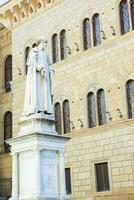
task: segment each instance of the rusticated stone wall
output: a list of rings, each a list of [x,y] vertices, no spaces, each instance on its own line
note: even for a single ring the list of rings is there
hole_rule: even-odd
[[[55,71],[54,80],[54,101],[62,103],[64,99],[68,99],[70,104],[70,116],[75,126],[75,130],[68,134],[72,139],[66,144],[65,153],[65,166],[71,168],[72,192],[71,199],[76,200],[134,200],[134,138],[133,134],[134,130],[133,119],[127,119],[127,112],[125,86],[127,80],[134,78],[134,35],[133,30],[121,37],[119,23],[119,11],[118,13],[119,0],[93,0],[95,1],[87,0],[65,0],[47,10],[31,14],[31,17],[21,21],[18,25],[11,29],[12,35],[13,74],[12,92],[6,95],[3,91],[3,73],[0,74],[1,78],[0,82],[1,94],[0,100],[1,128],[1,140],[3,143],[2,134],[2,116],[6,110],[12,110],[13,114],[13,136],[16,136],[19,130],[18,122],[21,116],[23,108],[25,84],[26,77],[25,72],[24,54],[26,46],[31,46],[39,36],[45,36],[48,40],[48,51],[51,56],[51,39],[53,34],[56,33],[59,35],[61,30],[65,29],[67,33],[67,45],[71,50],[71,55],[67,55],[67,59],[60,61],[53,65]],[[104,88],[106,97],[106,109],[111,113],[112,121],[108,119],[108,124],[100,127],[98,126],[92,129],[88,128],[87,97],[88,92],[93,91],[96,95],[96,91],[100,88]],[[91,19],[94,13],[99,13],[101,21],[101,30],[105,32],[106,40],[102,40],[102,44],[83,52],[82,24],[83,20],[88,17]],[[109,175],[110,181],[110,191],[104,192],[96,192],[95,181],[94,163],[108,162]],[[3,39],[1,45],[0,63],[2,73],[3,68],[3,61],[5,56],[11,52],[11,41],[8,45],[4,45]],[[78,119],[82,120],[84,128],[81,128]],[[78,43],[80,51],[76,51],[76,45],[73,43]],[[112,34],[111,26],[114,27],[116,35]],[[116,109],[120,109],[122,116],[121,118],[120,114]],[[20,68],[22,75],[19,75],[18,68]]]

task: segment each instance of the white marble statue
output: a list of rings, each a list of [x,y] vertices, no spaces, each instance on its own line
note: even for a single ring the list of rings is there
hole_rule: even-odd
[[[26,82],[25,99],[24,106],[23,115],[27,116],[28,115],[37,113],[41,112],[45,112],[47,114],[52,114],[53,112],[53,93],[52,88],[53,90],[52,83],[52,74],[53,72],[48,53],[46,51],[47,41],[45,38],[41,37],[36,43],[36,47],[32,48],[29,54],[27,62],[28,68],[28,72]]]

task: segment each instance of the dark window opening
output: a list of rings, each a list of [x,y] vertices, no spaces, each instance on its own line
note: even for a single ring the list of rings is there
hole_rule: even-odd
[[[62,30],[60,34],[60,48],[61,56],[61,60],[64,60],[66,58],[67,54],[66,40],[66,31],[64,30]]]
[[[67,194],[71,194],[72,193],[71,188],[71,175],[70,168],[65,168],[65,176],[66,188],[66,192]]]
[[[11,112],[7,112],[4,119],[4,141],[5,153],[9,153],[10,151],[10,145],[5,142],[6,140],[12,138],[12,113]]]
[[[52,38],[52,51],[53,63],[54,63],[58,62],[59,58],[59,54],[58,43],[58,35],[56,34],[54,34]]]
[[[0,179],[0,195],[1,199],[9,199],[11,197],[12,187],[12,179],[10,178],[6,179]]]
[[[121,34],[124,34],[130,31],[130,26],[129,11],[128,4],[127,0],[122,0],[120,4],[120,20]]]
[[[84,50],[86,50],[92,47],[91,38],[91,27],[90,20],[89,19],[85,19],[83,23],[83,38],[84,46]]]
[[[88,123],[90,128],[91,128],[96,126],[96,113],[95,98],[94,93],[90,92],[87,97],[88,111]]]
[[[132,25],[132,29],[134,29],[134,0],[130,0],[131,11],[131,15]]]
[[[67,100],[66,99],[63,103],[63,120],[64,134],[71,132],[70,123],[70,112],[69,101]]]
[[[97,101],[98,113],[98,117],[99,125],[102,125],[107,124],[107,120],[106,109],[105,94],[104,90],[103,89],[99,89],[101,90],[98,90],[97,95]]]
[[[93,17],[92,21],[93,31],[93,36],[94,46],[96,46],[100,44],[101,44],[101,34],[100,23],[100,19],[99,14],[95,14]]]
[[[56,102],[58,103],[55,103],[55,124],[57,133],[60,135],[62,134],[62,129],[61,116],[61,108],[60,103]]]
[[[6,92],[10,92],[11,90],[11,83],[10,83],[12,80],[12,56],[10,56],[12,55],[8,56],[5,62],[5,90]]]
[[[128,114],[128,118],[133,118],[134,116],[134,81],[133,80],[129,80],[126,84],[126,91],[127,105]]]
[[[106,162],[104,163],[95,164],[96,180],[96,188],[98,192],[107,191],[111,190],[110,189],[109,180],[108,167],[108,163]]]

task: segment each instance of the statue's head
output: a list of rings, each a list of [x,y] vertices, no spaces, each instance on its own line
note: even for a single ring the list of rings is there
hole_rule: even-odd
[[[48,41],[45,37],[41,36],[38,40],[37,39],[36,46],[40,47],[42,49],[46,48]]]

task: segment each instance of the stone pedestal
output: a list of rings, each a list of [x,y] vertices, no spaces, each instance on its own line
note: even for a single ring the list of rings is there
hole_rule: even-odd
[[[28,117],[22,118],[20,122],[20,131],[17,138],[9,139],[7,142],[11,145],[12,155],[12,162],[13,166],[12,173],[12,200],[65,200],[69,198],[66,196],[65,185],[64,160],[64,146],[65,142],[69,140],[69,138],[58,135],[55,130],[55,123],[53,117],[42,114],[36,114]]]

